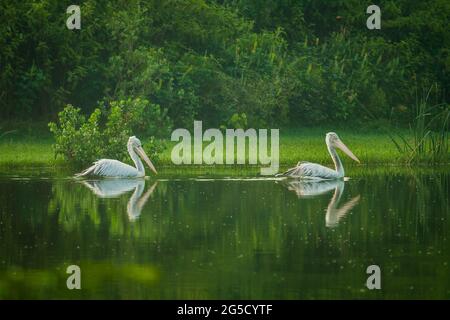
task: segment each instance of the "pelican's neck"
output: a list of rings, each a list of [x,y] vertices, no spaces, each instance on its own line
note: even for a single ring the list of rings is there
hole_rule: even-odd
[[[341,178],[345,176],[345,174],[343,166],[341,161],[335,149],[328,140],[326,142],[328,150],[331,156],[334,163],[336,172],[337,172],[339,177]]]
[[[145,175],[145,170],[142,162],[140,158],[136,153],[133,148],[132,145],[128,145],[127,148],[131,158],[132,158],[133,161],[138,172],[144,175]]]

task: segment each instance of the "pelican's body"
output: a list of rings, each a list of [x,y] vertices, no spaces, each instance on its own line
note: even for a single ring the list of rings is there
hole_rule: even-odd
[[[97,161],[90,167],[75,175],[78,177],[87,176],[110,177],[133,178],[145,177],[145,169],[140,158],[141,156],[154,173],[157,174],[156,170],[143,149],[140,140],[133,136],[128,139],[127,148],[129,153],[136,167],[134,167],[114,159],[102,159]]]
[[[318,164],[304,161],[298,162],[297,166],[288,170],[284,173],[277,175],[278,176],[282,176],[305,179],[322,180],[327,180],[344,179],[345,174],[343,165],[336,151],[336,147],[341,149],[355,161],[359,162],[358,158],[348,149],[334,132],[330,132],[326,134],[326,139],[325,139],[328,151],[331,156],[335,166],[335,170]]]

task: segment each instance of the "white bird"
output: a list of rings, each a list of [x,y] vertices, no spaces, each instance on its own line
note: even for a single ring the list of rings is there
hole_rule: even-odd
[[[298,162],[297,166],[286,171],[286,172],[276,175],[281,176],[305,179],[325,180],[342,179],[345,175],[344,169],[341,161],[336,151],[336,147],[345,152],[349,157],[358,162],[360,162],[359,160],[340,139],[337,134],[333,132],[326,133],[325,141],[329,152],[335,165],[335,170],[323,166],[315,163],[305,162]]]
[[[102,159],[95,162],[92,166],[75,175],[76,177],[88,176],[111,177],[134,178],[145,177],[145,172],[143,164],[139,157],[142,157],[152,171],[156,174],[158,173],[142,147],[141,141],[134,136],[131,136],[128,141],[127,146],[128,151],[136,167],[134,167],[114,159]]]

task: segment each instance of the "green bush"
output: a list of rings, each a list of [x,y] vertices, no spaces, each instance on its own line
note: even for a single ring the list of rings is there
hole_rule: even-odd
[[[111,158],[123,161],[129,161],[128,153],[126,147],[129,136],[135,135],[146,141],[145,146],[147,153],[155,160],[166,146],[159,138],[167,137],[171,129],[172,125],[166,111],[161,109],[159,105],[151,104],[148,100],[137,98],[110,102],[107,107],[105,103],[101,103],[88,118],[81,114],[81,110],[71,105],[67,105],[58,115],[58,123],[50,122],[49,127],[55,138],[54,150],[56,156],[60,155],[66,160],[76,165],[84,165],[100,158]]]

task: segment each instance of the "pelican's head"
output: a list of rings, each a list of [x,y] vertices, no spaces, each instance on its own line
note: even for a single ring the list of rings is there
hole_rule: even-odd
[[[128,144],[127,142],[128,147],[133,149],[147,164],[152,171],[156,174],[157,174],[157,172],[154,166],[147,155],[146,154],[143,148],[142,144],[140,140],[134,136],[131,136],[128,140]]]
[[[341,149],[344,153],[345,153],[351,158],[359,163],[360,161],[350,150],[340,139],[336,133],[332,132],[328,132],[326,135],[326,145]]]

